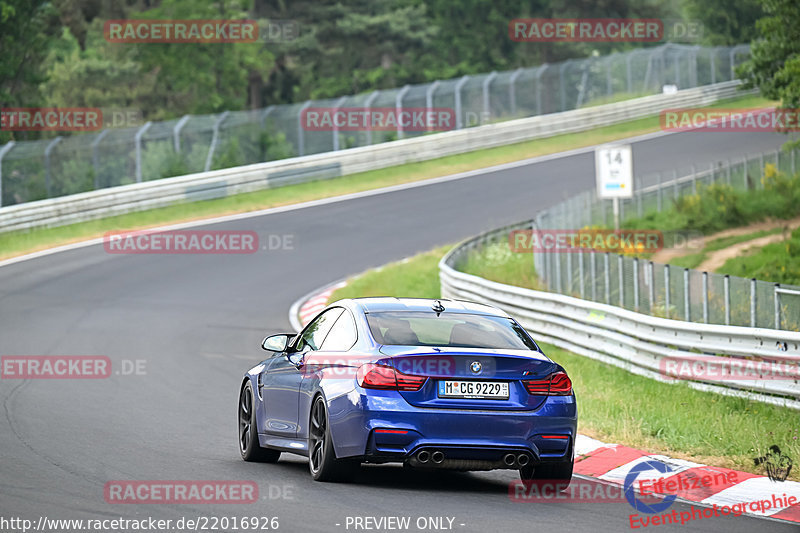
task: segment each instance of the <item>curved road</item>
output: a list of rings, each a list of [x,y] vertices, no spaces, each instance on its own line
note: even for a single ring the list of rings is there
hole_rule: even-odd
[[[393,466],[363,468],[356,484],[312,483],[304,459],[285,456],[277,465],[243,463],[236,446],[235,406],[242,372],[261,359],[259,343],[265,334],[288,330],[287,309],[296,298],[326,283],[487,229],[533,216],[537,211],[593,185],[593,155],[590,150],[400,190],[209,225],[208,230],[255,230],[265,242],[269,235],[293,235],[293,249],[263,251],[250,255],[112,255],[95,245],[0,267],[0,355],[107,355],[114,371],[107,380],[0,380],[3,413],[0,422],[0,518],[61,519],[147,518],[168,519],[203,516],[278,516],[281,531],[344,531],[347,516],[411,516],[413,532],[417,517],[451,517],[455,531],[627,531],[629,504],[513,503],[508,498],[508,483],[518,477],[511,472],[422,474]],[[639,175],[694,163],[701,169],[718,160],[779,147],[785,138],[775,134],[681,133],[638,140],[633,149]],[[252,480],[258,484],[261,502],[249,505],[111,505],[104,501],[103,485],[109,480]],[[795,530],[793,525],[741,517],[704,520],[682,527],[710,531]],[[125,375],[130,361],[143,360],[140,375]],[[677,530],[679,526],[659,526],[658,531]],[[0,522],[1,531],[15,531]]]

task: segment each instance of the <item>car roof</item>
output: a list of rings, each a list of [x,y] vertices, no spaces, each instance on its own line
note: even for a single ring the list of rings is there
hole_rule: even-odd
[[[441,299],[404,298],[390,297],[365,297],[350,300],[353,304],[361,309],[365,314],[383,312],[423,312],[436,313],[433,309],[435,302],[440,302],[444,308],[444,313],[472,314],[509,317],[509,315],[500,309],[487,305],[463,300]]]

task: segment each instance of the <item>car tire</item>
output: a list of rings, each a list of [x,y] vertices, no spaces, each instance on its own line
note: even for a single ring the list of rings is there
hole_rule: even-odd
[[[550,463],[541,463],[537,465],[529,464],[519,470],[522,482],[528,484],[533,484],[543,481],[553,481],[558,483],[562,491],[568,488],[573,474],[574,458],[574,449],[571,443],[568,454],[569,460]]]
[[[265,462],[272,463],[277,462],[282,452],[275,450],[262,448],[259,443],[258,436],[255,412],[255,402],[252,386],[249,379],[241,390],[239,399],[238,414],[239,436],[239,448],[242,459],[249,462]]]
[[[325,402],[323,396],[318,396],[313,403],[309,418],[309,441],[308,445],[309,455],[309,469],[313,479],[317,481],[349,481],[354,477],[361,462],[356,459],[336,459],[333,445]]]

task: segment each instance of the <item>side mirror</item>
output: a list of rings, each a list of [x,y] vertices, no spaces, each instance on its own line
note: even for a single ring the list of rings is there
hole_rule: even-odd
[[[287,334],[277,334],[265,338],[262,342],[262,349],[274,352],[284,352],[287,348],[291,340],[295,336]]]

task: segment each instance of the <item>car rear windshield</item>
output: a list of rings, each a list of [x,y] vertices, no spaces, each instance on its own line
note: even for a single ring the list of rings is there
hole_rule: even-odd
[[[505,317],[456,313],[443,313],[439,315],[427,312],[380,312],[366,314],[371,332],[376,342],[386,345],[400,345],[475,348],[529,350],[538,350],[536,345],[521,327],[512,319]]]

